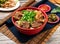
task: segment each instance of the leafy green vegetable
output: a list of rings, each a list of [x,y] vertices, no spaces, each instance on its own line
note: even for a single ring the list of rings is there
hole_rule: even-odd
[[[51,12],[52,13],[58,13],[59,12],[60,14],[60,7],[58,7],[54,8]]]
[[[37,14],[33,11],[31,11],[23,10],[22,13],[24,13],[21,19],[19,20],[22,21],[29,21],[27,22],[32,23],[35,19],[35,15]]]

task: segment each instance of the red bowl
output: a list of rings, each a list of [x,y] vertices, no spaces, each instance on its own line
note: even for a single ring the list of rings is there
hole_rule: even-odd
[[[58,16],[56,14],[57,20],[55,22],[51,22],[49,21],[47,22],[53,24],[59,22],[59,20],[60,20]]]
[[[45,12],[49,12],[51,9],[51,7],[50,6],[46,4],[43,4],[39,6],[38,9],[40,9]]]
[[[16,25],[17,30],[18,30],[22,33],[28,35],[33,35],[39,33],[42,29],[43,31],[43,29],[48,21],[48,17],[46,13],[41,10],[38,9],[34,7],[23,7],[25,8],[20,8],[14,12],[13,12],[12,16],[13,14],[12,19],[12,21],[14,25],[15,27]],[[15,23],[15,20],[13,16],[14,16],[17,11],[27,10],[25,9],[27,9],[31,9],[40,11],[44,14],[45,20],[43,24],[44,25],[39,26],[41,27],[30,29],[31,28],[28,29],[20,27]]]

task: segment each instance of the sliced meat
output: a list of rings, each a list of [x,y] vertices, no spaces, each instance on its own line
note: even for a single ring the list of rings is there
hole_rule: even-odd
[[[44,17],[42,12],[38,11],[35,17],[36,21],[39,22],[44,22]]]
[[[43,24],[35,21],[30,25],[34,28],[36,28],[42,25]]]
[[[21,25],[20,26],[24,28],[29,28],[30,26],[28,22],[27,21],[23,21]]]
[[[41,11],[38,11],[35,17],[36,19],[40,19],[43,15]]]
[[[44,23],[45,19],[38,19],[40,20],[35,20],[38,22]]]
[[[19,20],[22,16],[22,12],[16,12],[14,16],[13,15],[14,19],[15,19]]]

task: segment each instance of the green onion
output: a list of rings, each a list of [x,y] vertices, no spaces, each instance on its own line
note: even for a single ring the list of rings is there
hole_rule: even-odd
[[[35,15],[37,14],[33,11],[23,10],[22,13],[24,14],[20,20],[21,21],[29,21],[27,22],[32,23],[35,19]]]

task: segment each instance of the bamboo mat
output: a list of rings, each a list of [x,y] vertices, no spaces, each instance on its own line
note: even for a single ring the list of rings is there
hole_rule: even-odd
[[[34,2],[36,1],[34,0],[29,0],[29,1],[22,5],[21,7],[25,7],[30,5]],[[0,19],[0,25],[1,25],[11,17],[11,15],[9,15],[3,19]]]
[[[58,25],[57,25],[53,28],[49,30],[43,32],[39,34],[30,40],[23,44],[45,44],[53,34],[60,25],[59,23]],[[1,27],[0,28],[0,32],[7,36],[8,37],[15,42],[17,43],[15,44],[22,44],[13,34],[5,24]]]

